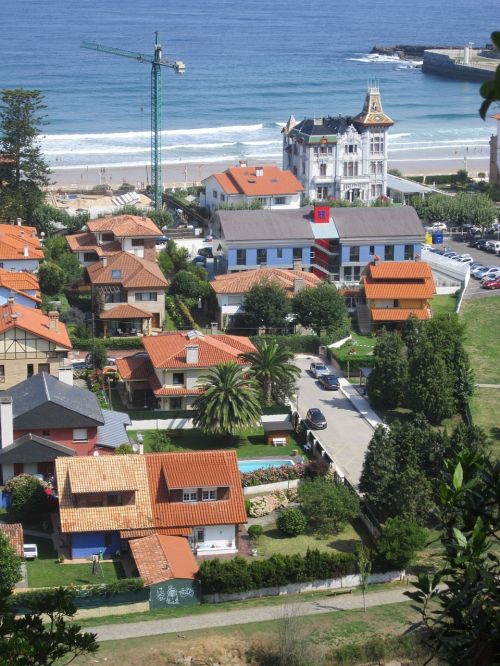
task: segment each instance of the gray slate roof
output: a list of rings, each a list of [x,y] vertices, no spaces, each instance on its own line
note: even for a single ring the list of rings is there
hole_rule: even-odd
[[[61,456],[73,456],[77,453],[70,448],[43,437],[29,433],[18,438],[9,446],[0,449],[0,464],[11,464],[19,462],[25,463],[44,462],[50,462]]]
[[[104,447],[115,448],[123,444],[129,444],[130,442],[125,426],[132,424],[128,414],[104,409],[102,411],[104,419],[104,425],[99,426],[97,430],[97,444]]]
[[[0,392],[0,396],[11,396],[13,403],[14,430],[93,427],[104,424],[104,418],[96,397],[93,393],[75,386],[71,386],[46,373],[39,373],[4,391]]]
[[[341,242],[344,238],[357,239],[367,238],[374,239],[378,237],[423,237],[424,233],[423,226],[414,208],[410,206],[401,206],[399,207],[369,207],[331,208],[331,216],[338,231]]]
[[[288,240],[313,241],[314,237],[311,230],[309,214],[312,208],[302,208],[283,211],[259,210],[218,211],[215,216],[215,224],[220,223],[222,235],[227,241],[268,241]]]
[[[304,119],[295,125],[290,132],[292,134],[300,133],[306,135],[312,136],[335,135],[343,135],[351,125],[355,124],[354,118],[350,116],[342,116],[340,115],[335,117],[324,117],[321,119],[321,123],[315,122],[315,119],[311,118]]]

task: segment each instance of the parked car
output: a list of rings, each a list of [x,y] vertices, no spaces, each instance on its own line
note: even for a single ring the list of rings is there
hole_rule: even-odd
[[[484,238],[482,238],[475,240],[473,243],[473,247],[476,247],[477,249],[484,250],[487,245],[488,241],[488,240]]]
[[[448,251],[443,254],[443,257],[453,259],[451,258],[458,257],[458,253],[457,253],[453,251]]]
[[[426,231],[431,231],[429,232],[438,231],[447,231],[448,229],[446,223],[442,222],[436,222],[431,225],[426,227],[425,226]]]
[[[326,419],[321,411],[317,408],[312,408],[307,411],[306,417],[306,421],[310,429],[326,429],[327,425]]]
[[[23,553],[24,559],[31,560],[35,560],[38,556],[37,545],[35,544],[23,544]]]
[[[213,237],[212,235],[208,235],[204,238],[204,242],[211,242],[213,241]]]
[[[116,371],[116,358],[111,357],[107,357],[105,362],[105,366],[114,366],[114,367]],[[92,353],[90,352],[86,354],[84,364],[85,362],[85,367],[91,367],[92,365]],[[75,365],[72,366],[75,367]]]
[[[325,375],[321,375],[318,381],[322,388],[326,390],[338,390],[340,386],[339,381],[337,376],[333,374],[329,374]]]
[[[312,362],[309,369],[310,373],[314,378],[318,379],[322,375],[326,375],[330,374],[330,372],[324,363],[320,362]]]
[[[490,246],[488,247],[488,251],[491,252],[493,252],[498,255],[500,254],[500,241],[490,241]]]
[[[491,269],[484,274],[480,279],[481,284],[489,280],[491,280],[495,278],[500,277],[500,268],[493,268],[495,269]]]
[[[492,267],[482,266],[475,269],[471,272],[471,275],[477,279],[481,279]]]
[[[491,289],[493,290],[500,289],[500,276],[499,276],[495,278],[481,283],[481,287],[487,289]]]
[[[164,245],[169,241],[169,237],[167,236],[160,236],[162,237],[157,237],[155,240],[155,244],[156,246],[160,246]]]

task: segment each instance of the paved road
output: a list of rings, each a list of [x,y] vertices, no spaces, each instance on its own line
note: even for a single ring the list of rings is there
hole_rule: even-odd
[[[362,608],[363,604],[362,595],[344,595],[336,597],[323,597],[316,601],[298,602],[268,606],[252,606],[246,609],[203,614],[170,619],[115,624],[85,628],[85,631],[96,633],[98,641],[116,640],[180,632],[226,626],[281,619],[292,613],[294,617],[327,613]],[[367,607],[372,607],[408,601],[403,588],[399,586],[397,589],[378,592],[368,593],[366,597]]]
[[[310,376],[308,370],[310,363],[314,360],[322,360],[313,356],[298,355],[295,359],[295,363],[301,370],[301,375],[298,381],[299,393],[298,405],[301,416],[305,417],[307,410],[312,407],[319,407],[327,419],[328,427],[323,430],[316,430],[315,434],[326,450],[344,472],[354,486],[358,484],[366,451],[373,434],[373,429],[340,391],[326,391],[321,388],[316,380]],[[332,367],[332,372],[337,373]]]

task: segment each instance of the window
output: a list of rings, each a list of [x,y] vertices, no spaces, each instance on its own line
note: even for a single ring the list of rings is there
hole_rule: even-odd
[[[246,265],[246,250],[244,249],[238,249],[236,252],[236,264],[239,265]]]
[[[221,194],[221,201],[225,202],[226,198],[225,194]]]
[[[135,295],[135,300],[138,301],[157,301],[157,292],[136,292]]]
[[[370,173],[372,174],[376,174],[380,175],[384,173],[384,165],[383,161],[373,161],[371,162],[370,163]]]
[[[108,293],[104,294],[104,299],[105,303],[116,303],[127,302],[127,298],[126,293],[118,291],[110,293]]]
[[[273,201],[274,205],[285,205],[286,203],[286,197],[275,197]]]
[[[5,381],[5,367],[4,365],[0,365],[0,383],[4,383]]]
[[[205,540],[205,532],[203,528],[199,528],[195,529],[195,539],[196,543],[203,543]]]
[[[217,496],[216,489],[203,489],[202,492],[202,501],[213,501],[217,499]]]
[[[104,544],[105,548],[108,548],[112,546],[112,534],[111,532],[108,532],[104,533]]]
[[[94,262],[98,260],[97,256],[95,252],[87,252],[83,253],[83,258],[84,262]]]
[[[302,260],[303,257],[302,252],[302,248],[293,248],[293,259],[296,260]]]
[[[343,174],[345,177],[358,176],[358,162],[344,162],[343,167]]]
[[[359,246],[351,246],[349,249],[349,261],[352,262],[357,262],[360,260],[359,257],[360,250]]]
[[[118,269],[112,269],[111,274],[112,279],[121,279],[122,275],[122,271]]]
[[[384,138],[383,133],[372,133],[370,140],[370,149],[371,153],[375,154],[379,154],[384,152]]]
[[[407,260],[411,260],[415,257],[413,256],[414,250],[414,246],[412,245],[405,245],[404,248],[404,259]]]
[[[382,184],[372,184],[371,187],[371,194],[372,198],[377,198],[382,196]]]
[[[73,441],[77,442],[80,441],[88,441],[88,435],[87,428],[77,428],[73,429]]]
[[[48,374],[50,374],[50,364],[46,363],[41,363],[39,364],[38,365],[38,373],[40,373],[44,372]]]
[[[213,198],[216,199],[218,198],[218,192],[215,190],[213,190]]]
[[[362,267],[356,266],[354,267],[352,267],[352,275],[353,281],[357,282],[360,280],[361,268]]]
[[[385,246],[385,250],[384,257],[385,260],[393,261],[394,259],[394,246],[392,245],[387,245],[389,246]]]
[[[102,507],[104,504],[103,500],[103,496],[99,494],[95,494],[95,495],[88,494],[87,496],[86,494],[86,506],[89,507]]]
[[[184,373],[173,372],[173,377],[173,382],[172,380],[173,385],[184,385]]]
[[[169,401],[170,409],[173,410],[181,409],[182,407],[182,398],[178,397],[171,397]]]
[[[373,245],[369,246],[369,253],[370,255],[374,255],[375,253],[375,246],[371,246]]]
[[[111,494],[107,495],[107,505],[110,506],[121,506],[123,503],[123,498],[121,494]]]
[[[114,234],[111,232],[107,232],[102,234],[101,238],[103,242],[113,241],[114,239]]]
[[[399,308],[400,306],[400,304],[399,300],[395,299],[393,302],[393,307],[395,308]]]
[[[257,249],[257,263],[258,265],[267,263],[267,249]]]
[[[318,200],[326,200],[328,197],[328,187],[326,186],[321,186],[317,187],[316,195]]]
[[[327,165],[325,164],[320,164],[320,176],[326,176],[327,174]]]
[[[27,364],[27,378],[33,376],[34,372],[34,365],[32,364]]]
[[[306,171],[306,166],[305,162],[302,162],[302,175],[305,175]]]
[[[276,257],[279,259],[283,258],[283,248],[277,248],[276,251]]]
[[[351,281],[352,277],[352,267],[349,266],[344,268],[344,280],[348,282]]]
[[[349,154],[356,153],[357,153],[357,145],[355,144],[346,144],[345,147],[345,153],[351,153]]]
[[[144,239],[138,238],[133,238],[132,241],[132,247],[143,247],[144,245]]]
[[[197,490],[183,490],[183,502],[196,502],[198,499],[198,494]]]

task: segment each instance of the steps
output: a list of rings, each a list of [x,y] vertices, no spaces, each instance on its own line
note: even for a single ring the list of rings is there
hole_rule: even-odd
[[[356,312],[358,324],[359,331],[362,335],[366,335],[370,334],[372,330],[372,326],[370,314],[369,310],[366,304],[356,304]]]

